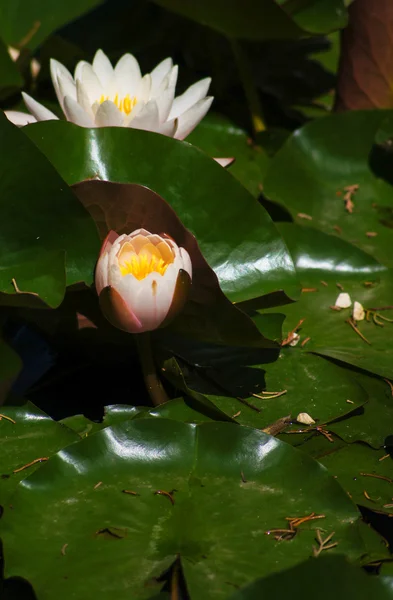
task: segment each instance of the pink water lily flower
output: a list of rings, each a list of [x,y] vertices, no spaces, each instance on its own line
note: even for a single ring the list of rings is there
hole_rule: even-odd
[[[159,133],[182,140],[191,132],[207,113],[214,98],[206,96],[212,79],[205,78],[192,85],[181,95],[175,98],[175,87],[177,82],[178,68],[173,62],[171,58],[167,58],[157,65],[151,73],[142,76],[138,62],[132,54],[124,54],[114,67],[102,50],[98,50],[91,65],[84,60],[77,64],[74,76],[58,61],[51,59],[50,66],[52,80],[58,100],[67,120],[83,127],[119,126],[146,130]],[[25,104],[36,121],[59,119],[55,114],[27,94],[23,93]],[[15,115],[15,111],[10,111],[6,116],[17,125],[25,124],[26,118],[22,112]]]
[[[184,248],[179,248],[172,238],[166,234],[156,235],[144,229],[139,229],[128,235],[119,235],[113,231],[109,233],[102,247],[95,274],[95,283],[103,315],[116,327],[130,333],[140,333],[154,330],[168,322],[178,314],[185,304],[192,276],[192,268],[190,256]]]

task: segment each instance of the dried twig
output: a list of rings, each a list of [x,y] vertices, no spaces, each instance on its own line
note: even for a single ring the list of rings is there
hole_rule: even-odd
[[[348,318],[345,322],[349,324],[352,328],[361,338],[365,342],[369,345],[371,345],[371,344],[364,335],[363,335],[355,324],[355,323],[352,318]]]
[[[47,457],[42,457],[34,460],[27,464],[26,464],[19,468],[14,470],[13,471],[14,474],[26,469],[34,465],[35,464],[47,461],[50,459]]]
[[[16,421],[9,417],[3,414],[0,414],[0,422],[3,418],[4,419],[14,424],[16,424]]]
[[[322,539],[320,530],[318,528],[316,531],[316,540],[318,543],[318,547],[313,546],[313,555],[314,557],[318,557],[322,551],[324,551],[332,548],[337,546],[338,544],[337,542],[331,543],[329,543],[332,539],[335,534],[335,532],[333,532],[327,536],[324,540]]]
[[[298,331],[305,320],[304,318],[302,319],[300,319],[300,320],[294,329],[288,333],[287,337],[282,341],[281,346],[285,346],[290,344],[296,336],[294,334]]]
[[[353,213],[354,206],[353,198],[354,194],[358,191],[360,185],[356,184],[345,186],[344,190],[346,193],[344,194],[343,199],[345,203],[345,208],[349,214]]]

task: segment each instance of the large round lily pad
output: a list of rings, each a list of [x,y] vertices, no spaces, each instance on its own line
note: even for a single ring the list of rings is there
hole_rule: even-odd
[[[196,147],[158,134],[126,128],[82,128],[67,122],[59,121],[47,121],[25,127],[24,131],[48,158],[68,183],[73,184],[90,178],[121,183],[138,183],[146,186],[157,193],[169,203],[185,227],[195,235],[203,255],[218,277],[223,292],[233,301],[242,301],[283,289],[289,297],[295,293],[296,283],[293,264],[285,245],[266,212],[238,181]],[[59,137],[63,143],[58,144]]]
[[[333,535],[338,545],[329,552],[342,552],[355,562],[366,552],[358,527],[358,512],[351,500],[324,468],[308,456],[264,433],[232,424],[215,422],[191,425],[164,419],[136,419],[109,427],[60,452],[19,485],[12,499],[13,510],[6,508],[2,520],[2,533],[7,577],[19,575],[31,581],[40,600],[77,597],[107,598],[109,593],[121,599],[150,597],[157,588],[156,577],[179,555],[181,560],[188,590],[193,600],[230,597],[234,586],[244,585],[256,577],[298,564],[311,554],[317,528]],[[274,529],[288,529],[287,517],[302,517],[312,513],[322,517],[302,524],[293,539],[274,539],[282,534]]]

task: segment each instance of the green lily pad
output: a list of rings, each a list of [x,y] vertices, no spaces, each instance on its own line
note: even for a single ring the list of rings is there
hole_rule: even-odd
[[[78,17],[100,4],[102,0],[72,0],[66,3],[60,3],[55,0],[38,0],[33,3],[26,3],[21,0],[14,0],[10,3],[6,0],[0,0],[0,35],[8,45],[27,48],[33,50],[43,42],[49,35],[62,26]]]
[[[277,354],[237,352],[231,349],[221,349],[221,354],[217,348],[215,354],[207,347],[204,353],[202,345],[198,353],[187,346],[171,345],[171,351],[180,358],[177,362],[172,359],[165,360],[163,374],[177,387],[197,402],[201,402],[202,398],[221,412],[241,424],[265,429],[280,419],[287,417],[294,422],[299,413],[307,413],[320,425],[344,417],[366,403],[368,395],[350,372],[320,357],[305,353],[300,353],[294,348],[285,348],[276,361]]]
[[[9,122],[5,116],[0,116],[0,142],[2,147],[7,149],[2,161],[2,174],[0,188],[0,220],[2,224],[2,235],[0,243],[0,251],[2,258],[2,268],[0,276],[0,291],[12,296],[0,298],[0,302],[19,304],[34,301],[32,294],[21,294],[16,291],[39,294],[50,307],[57,307],[64,296],[65,286],[82,281],[91,284],[99,246],[98,236],[93,221],[49,162],[26,137],[23,132]]]
[[[83,415],[75,415],[64,418],[59,422],[76,432],[82,438],[90,435],[107,427],[126,420],[135,418],[140,415],[145,413],[148,409],[126,405],[116,404],[118,405],[109,405],[105,407],[105,411],[104,418],[99,422],[92,421]]]
[[[271,200],[285,205],[296,222],[315,228],[327,234],[334,234],[368,252],[388,266],[392,266],[391,239],[391,229],[384,216],[385,211],[391,211],[393,206],[393,188],[376,174],[369,164],[375,136],[383,121],[390,111],[352,111],[328,116],[307,124],[292,135],[270,162],[264,185],[264,192]],[[346,186],[359,185],[358,190],[351,195],[354,205],[352,214],[346,210],[344,198]]]
[[[59,121],[48,121],[26,126],[23,130],[50,160],[65,180],[70,184],[93,178],[122,183],[139,183],[156,192],[170,204],[185,227],[195,235],[203,255],[216,274],[223,292],[234,302],[251,299],[275,291],[284,289],[286,294],[280,294],[282,301],[296,292],[296,280],[292,262],[285,246],[265,211],[250,194],[224,169],[198,149],[185,142],[181,142],[158,134],[126,128],[100,128],[90,129],[78,127],[71,123]]]
[[[359,560],[365,549],[358,527],[358,513],[353,503],[323,467],[306,455],[273,438],[255,430],[224,423],[206,423],[196,426],[163,419],[135,419],[103,430],[60,452],[20,485],[13,496],[13,510],[5,510],[2,520],[2,537],[7,577],[18,575],[26,578],[32,583],[39,598],[69,598],[70,594],[103,598],[112,593],[118,598],[147,598],[157,586],[155,578],[180,554],[187,588],[192,599],[229,597],[235,587],[244,585],[256,577],[298,564],[312,553],[316,528],[333,533],[338,546],[329,552],[343,552],[352,561]],[[325,516],[298,527],[300,532],[291,540],[274,540],[274,528],[288,529],[285,517],[305,516],[312,512]],[[94,572],[94,579],[85,576]],[[138,494],[123,493],[124,489]]]
[[[384,449],[375,450],[364,444],[355,443],[319,459],[320,461],[338,481],[356,504],[365,506],[370,509],[393,514],[393,460]]]
[[[329,429],[348,442],[362,441],[377,449],[381,447],[385,444],[386,437],[392,433],[393,414],[392,395],[392,391],[388,382],[376,377],[371,377],[364,373],[353,373],[357,381],[368,394],[368,401],[360,411],[356,411],[349,418],[345,418],[329,425]]]
[[[1,505],[21,480],[28,476],[40,466],[48,458],[59,450],[79,440],[79,436],[70,429],[54,421],[47,415],[35,406],[29,402],[21,407],[5,406],[1,408],[2,418],[0,422],[0,462],[1,466],[0,483],[0,503]],[[39,459],[44,459],[40,463]]]
[[[358,301],[366,308],[376,308],[393,305],[393,273],[380,265],[371,257],[342,240],[338,242],[334,237],[315,232],[310,229],[288,224],[280,224],[280,230],[289,246],[303,287],[303,292],[300,301],[282,308],[282,312],[287,315],[286,332],[292,331],[304,318],[300,331],[300,344],[309,338],[303,350],[313,352],[336,359],[384,377],[393,378],[393,324],[386,321],[379,321],[383,325],[377,325],[371,318],[357,323],[358,329],[365,339],[355,331],[347,321],[351,316],[352,312],[350,308],[337,311],[331,308],[336,302],[338,295],[343,291],[349,293],[352,301]],[[393,310],[383,310],[378,313],[387,318],[393,318]]]
[[[287,595],[293,600],[314,600],[317,589],[319,600],[330,600],[333,596],[337,600],[346,600],[355,596],[358,600],[392,600],[393,592],[377,577],[368,575],[358,567],[350,565],[344,556],[327,555],[331,551],[326,551],[326,555],[318,557],[318,559],[311,558],[305,562],[281,573],[272,575],[263,579],[259,579],[246,587],[236,592],[231,596],[229,600],[253,600],[257,598],[269,598],[273,600],[280,600]]]
[[[187,141],[200,148],[210,156],[219,158],[226,157],[235,158],[235,162],[228,167],[228,171],[240,181],[254,196],[258,197],[261,193],[263,178],[267,168],[269,158],[264,149],[254,144],[248,133],[225,117],[218,114],[209,113],[192,133],[188,136]]]
[[[20,88],[23,84],[23,79],[17,68],[17,66],[11,58],[9,54],[6,46],[2,40],[0,40],[0,70],[1,74],[0,95],[2,97],[6,96],[15,91],[16,88]]]
[[[191,19],[201,24],[206,25],[231,38],[242,38],[254,40],[295,38],[300,37],[302,32],[295,22],[278,6],[274,0],[261,0],[257,4],[252,0],[241,1],[237,0],[217,0],[213,3],[208,0],[199,0],[197,4],[191,0],[154,0],[157,4]]]

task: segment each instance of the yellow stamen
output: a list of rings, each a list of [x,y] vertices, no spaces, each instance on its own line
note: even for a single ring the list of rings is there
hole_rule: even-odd
[[[106,101],[111,100],[117,107],[121,111],[128,115],[132,110],[135,106],[137,102],[137,98],[134,96],[131,97],[129,93],[121,99],[117,93],[113,99],[108,96],[102,95],[99,100],[99,105]]]
[[[161,275],[163,275],[169,265],[169,263],[154,255],[149,255],[145,253],[139,254],[141,255],[134,254],[130,259],[118,265],[123,276],[130,274],[133,274],[136,279],[141,280],[145,278],[150,273],[155,272]]]

